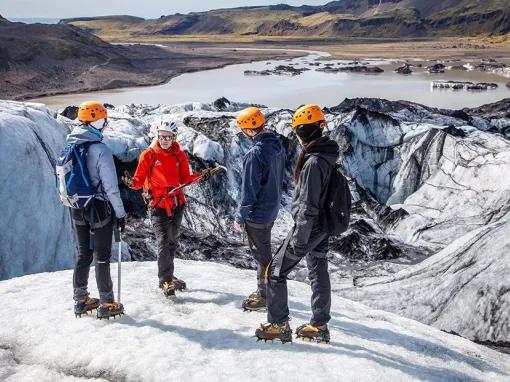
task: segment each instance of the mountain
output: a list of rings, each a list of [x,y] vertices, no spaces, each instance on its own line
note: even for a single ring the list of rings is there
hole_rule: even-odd
[[[11,22],[9,21],[8,20],[4,18],[0,15],[0,24],[6,24]]]
[[[171,51],[160,46],[135,44],[129,45],[111,44],[84,30],[71,25],[53,25],[0,22],[0,99],[24,99],[47,95],[145,85],[154,85],[162,83],[179,74],[195,70],[201,70],[219,67],[223,65],[248,61],[255,57],[265,56],[252,54],[244,57],[236,52],[227,53],[206,51],[202,53],[184,49],[175,49]],[[124,22],[127,18],[120,18]]]
[[[138,46],[126,46],[112,45],[85,31],[71,25],[54,25],[11,23],[2,23],[0,27],[0,94],[1,98],[25,97],[62,92],[83,91],[99,88],[108,88],[149,83],[156,84],[168,79],[172,72],[161,73],[162,63],[172,55],[156,46],[142,49]]]
[[[168,15],[155,20],[145,20],[123,16],[61,20],[61,22],[73,24],[110,39],[160,35],[206,35],[210,34],[231,35],[325,37],[323,38],[346,37],[413,37],[436,36],[458,36],[488,34],[498,35],[510,33],[510,8],[507,0],[449,0],[445,1],[405,0],[368,0],[364,1],[352,0],[344,0],[331,2],[322,6],[308,6],[294,7],[282,4],[278,5],[214,10],[208,12]]]
[[[16,381],[72,381],[90,379],[97,381],[266,381],[270,380],[319,381],[430,381],[508,381],[510,374],[510,355],[500,353],[462,338],[393,314],[371,309],[363,305],[336,296],[332,297],[332,319],[329,324],[332,340],[329,346],[294,339],[293,344],[255,342],[254,331],[267,318],[265,313],[244,313],[240,307],[242,300],[254,287],[255,272],[236,269],[229,266],[207,262],[176,260],[176,272],[188,283],[189,291],[178,295],[178,301],[171,302],[163,298],[157,286],[157,268],[155,262],[125,263],[122,268],[122,300],[127,314],[114,320],[100,321],[89,315],[76,320],[72,311],[72,271],[33,275],[0,282],[2,305],[0,312],[0,379]],[[310,288],[307,284],[289,281],[291,326],[295,328],[310,319]],[[98,294],[92,277],[89,285],[93,297]],[[112,265],[113,282],[117,285],[115,265]]]

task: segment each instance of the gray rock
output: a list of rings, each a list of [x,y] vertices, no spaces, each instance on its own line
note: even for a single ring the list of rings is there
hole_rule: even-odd
[[[389,277],[377,278],[360,278],[356,280],[357,287],[338,292],[343,296],[362,302],[372,307],[389,311],[402,315],[473,340],[506,343],[510,342],[510,285],[508,281],[510,270],[509,252],[510,220],[506,218],[476,230],[457,240],[442,251],[419,264],[410,267]]]

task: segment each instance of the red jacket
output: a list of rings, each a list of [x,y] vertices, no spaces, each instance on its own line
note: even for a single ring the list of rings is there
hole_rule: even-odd
[[[183,189],[172,195],[168,195],[168,191],[180,185],[194,180],[200,176],[200,173],[191,174],[188,158],[177,142],[173,142],[171,146],[168,150],[163,150],[158,144],[143,151],[140,157],[137,169],[133,178],[133,189],[140,189],[147,183],[152,195],[151,206],[153,206],[166,209],[167,215],[171,217],[173,208],[186,203]]]

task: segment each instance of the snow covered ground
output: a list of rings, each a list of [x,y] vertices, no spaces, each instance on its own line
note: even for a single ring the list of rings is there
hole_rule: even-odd
[[[391,314],[370,309],[358,303],[337,297],[333,297],[331,329],[333,341],[329,346],[295,340],[293,344],[259,343],[252,337],[256,326],[265,319],[265,313],[244,313],[239,307],[242,300],[254,287],[255,273],[209,262],[177,261],[177,274],[188,282],[191,291],[180,294],[177,302],[169,302],[163,298],[157,288],[156,263],[125,263],[123,269],[123,301],[128,315],[116,320],[98,321],[92,316],[76,319],[72,311],[72,273],[68,271],[31,275],[0,282],[2,305],[0,313],[0,381],[73,381],[85,379],[107,381],[405,381],[510,381],[510,357],[420,323]],[[291,323],[294,328],[310,318],[308,285],[290,281]]]

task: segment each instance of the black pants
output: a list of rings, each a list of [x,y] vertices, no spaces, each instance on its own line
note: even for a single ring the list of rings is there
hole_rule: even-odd
[[[265,271],[270,262],[272,257],[271,242],[271,231],[274,224],[259,224],[248,222],[245,223],[245,228],[251,253],[254,258],[257,262],[257,289],[261,297],[264,299],[266,298]]]
[[[178,236],[184,212],[184,206],[180,206],[175,208],[171,217],[168,217],[165,209],[159,208],[153,208],[151,212],[151,219],[157,243],[158,271],[159,285],[161,286],[163,283],[172,281],[174,274],[174,259],[178,244]]]
[[[114,302],[113,286],[110,273],[110,261],[112,244],[113,224],[113,220],[111,219],[103,227],[94,229],[94,234],[93,251],[90,247],[90,228],[89,224],[75,224],[78,242],[78,256],[76,260],[73,277],[74,299],[78,301],[88,297],[88,280],[91,263],[95,258],[95,273],[97,286],[99,293],[100,302]]]
[[[312,232],[310,240],[310,246],[306,255],[306,258],[312,292],[311,302],[312,312],[311,324],[319,326],[325,324],[330,321],[331,297],[331,287],[328,269],[327,253],[329,248],[329,236],[318,232]],[[269,275],[267,282],[267,295],[266,302],[268,309],[268,322],[282,324],[289,321],[289,316],[287,282],[287,276],[292,270],[302,259],[294,256],[292,248],[288,246],[286,251],[279,251],[272,260]]]

